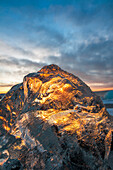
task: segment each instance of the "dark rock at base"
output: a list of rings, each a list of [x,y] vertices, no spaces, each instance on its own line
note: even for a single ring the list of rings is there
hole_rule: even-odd
[[[4,163],[3,168],[5,170],[23,170],[22,164],[21,164],[19,160],[15,159],[9,159],[8,161]]]

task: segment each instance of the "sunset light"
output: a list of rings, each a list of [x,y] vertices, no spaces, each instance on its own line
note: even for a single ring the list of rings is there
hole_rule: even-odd
[[[113,0],[0,0],[0,170],[90,170],[113,170]]]

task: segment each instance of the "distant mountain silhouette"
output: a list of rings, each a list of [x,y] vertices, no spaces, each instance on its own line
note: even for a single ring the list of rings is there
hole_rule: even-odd
[[[52,65],[46,66],[36,73],[31,73],[24,77],[23,82],[12,87],[11,89],[4,97],[1,101],[0,120],[0,150],[1,154],[0,161],[1,168],[7,169],[15,167],[19,169],[25,169],[29,170],[34,169],[54,169],[58,170],[73,169],[80,170],[111,169],[108,165],[107,161],[111,147],[112,133],[113,128],[107,111],[100,98],[96,95],[91,90],[84,82],[74,75],[63,70],[56,65]]]

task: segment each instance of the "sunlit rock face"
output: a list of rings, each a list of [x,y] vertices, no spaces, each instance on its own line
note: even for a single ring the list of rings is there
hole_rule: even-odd
[[[58,170],[67,169],[71,170],[75,169],[80,170],[85,170],[110,169],[107,163],[107,161],[111,147],[113,126],[109,118],[109,116],[100,98],[94,94],[86,84],[77,77],[63,70],[55,65],[50,65],[42,68],[39,72],[30,74],[24,77],[23,83],[14,86],[5,96],[1,101],[0,118],[0,161],[1,169],[15,168],[28,170],[35,169],[54,169]]]

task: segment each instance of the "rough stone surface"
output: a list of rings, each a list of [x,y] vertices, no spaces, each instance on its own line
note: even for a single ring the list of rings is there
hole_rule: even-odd
[[[23,83],[13,86],[12,88],[1,101],[0,106],[0,163],[1,169],[21,169],[30,170],[34,169],[59,170],[85,170],[110,169],[108,163],[108,159],[111,148],[113,125],[105,108],[100,98],[94,94],[86,84],[77,77],[63,70],[55,65],[44,66],[38,73],[31,73],[24,77]]]

